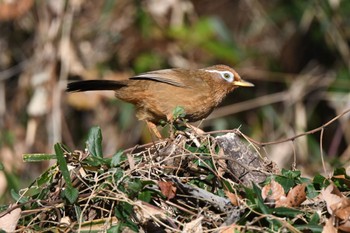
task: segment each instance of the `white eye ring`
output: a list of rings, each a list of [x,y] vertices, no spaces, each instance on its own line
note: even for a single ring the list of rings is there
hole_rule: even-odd
[[[228,71],[224,71],[212,70],[205,70],[212,73],[219,73],[222,78],[226,81],[231,83],[232,82],[234,81],[234,74]]]
[[[233,74],[230,72],[224,71],[226,72],[222,72],[219,74],[223,77],[222,78],[229,82],[232,82],[234,78],[234,74]]]

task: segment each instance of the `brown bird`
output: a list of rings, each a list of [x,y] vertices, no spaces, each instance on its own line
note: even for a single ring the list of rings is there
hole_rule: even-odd
[[[198,121],[208,116],[223,99],[225,96],[239,86],[246,87],[250,87],[254,86],[253,84],[242,80],[238,73],[233,69],[225,65],[215,65],[210,67],[199,69],[184,69],[180,68],[159,70],[140,74],[125,80],[89,80],[72,82],[67,85],[67,92],[74,92],[104,90],[113,90],[117,98],[135,105],[137,111],[136,115],[138,119],[146,121],[150,129],[155,132],[156,136],[160,139],[160,135],[156,128],[156,124],[161,120],[171,121],[173,116],[173,112],[176,107],[183,107],[185,114],[185,118],[190,122]]]

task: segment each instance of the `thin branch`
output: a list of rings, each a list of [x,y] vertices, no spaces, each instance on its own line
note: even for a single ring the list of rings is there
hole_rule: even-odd
[[[300,137],[308,135],[313,134],[322,130],[333,123],[337,120],[345,115],[350,112],[350,108],[349,108],[326,123],[319,127],[314,129],[297,135],[284,139],[268,142],[260,142],[253,139],[245,135],[238,130],[237,129],[229,130],[223,130],[213,131],[207,132],[207,134],[224,133],[229,133],[231,132],[243,135],[247,138],[253,143],[259,146],[264,146],[278,144],[290,141],[292,141]]]
[[[324,160],[323,149],[323,142],[324,128],[321,130],[320,137],[320,154],[323,168],[324,172],[324,174],[327,174],[327,172]]]

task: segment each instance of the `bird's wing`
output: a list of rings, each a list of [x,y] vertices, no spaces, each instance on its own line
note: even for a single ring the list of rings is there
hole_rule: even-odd
[[[163,70],[152,71],[150,72],[144,73],[134,76],[129,79],[134,80],[148,80],[165,83],[171,85],[179,87],[187,87],[187,86],[184,82],[183,78],[187,78],[183,76],[183,69],[165,69]]]

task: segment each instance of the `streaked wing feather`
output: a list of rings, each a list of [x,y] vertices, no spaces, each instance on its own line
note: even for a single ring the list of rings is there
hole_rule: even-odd
[[[130,78],[132,80],[151,80],[164,83],[175,86],[180,87],[186,87],[186,84],[181,81],[178,75],[180,71],[180,69],[167,69],[165,70],[160,70],[152,72],[149,72],[137,75]]]

